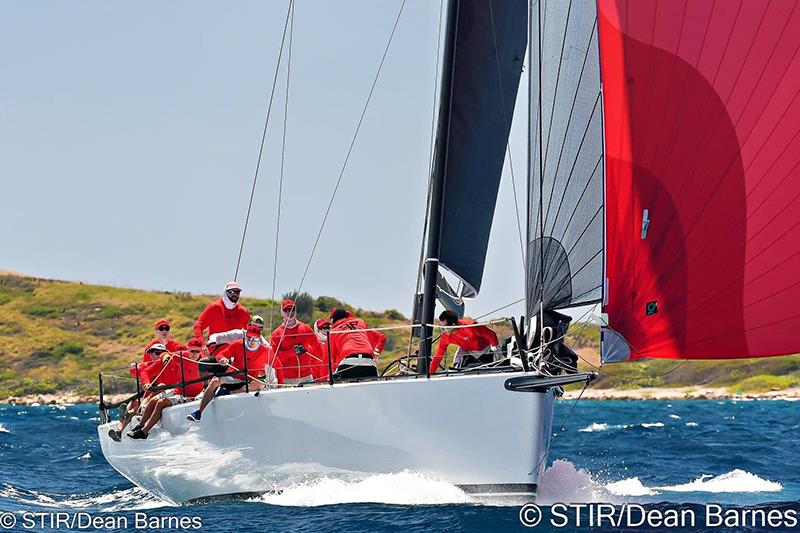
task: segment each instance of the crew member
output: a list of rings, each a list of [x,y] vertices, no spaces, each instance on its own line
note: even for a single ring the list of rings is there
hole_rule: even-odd
[[[220,352],[218,358],[219,363],[229,367],[227,375],[213,378],[204,391],[199,409],[187,416],[189,421],[200,421],[202,412],[214,397],[227,395],[233,393],[245,392],[247,383],[250,387],[257,388],[270,384],[282,384],[284,380],[280,360],[274,357],[269,345],[262,343],[261,329],[257,326],[251,325],[247,329],[245,338],[233,342],[224,347]],[[245,368],[248,375],[244,376]]]
[[[204,337],[204,332],[208,329],[208,335],[246,327],[250,320],[249,311],[239,303],[241,288],[237,282],[233,281],[226,285],[222,298],[209,304],[200,315],[194,326],[194,337]]]
[[[309,325],[298,320],[295,302],[289,298],[281,303],[281,311],[282,323],[271,333],[270,344],[276,356],[280,361],[287,384],[296,384],[313,381],[320,373],[326,374],[320,367],[323,363],[327,364],[323,356],[322,350],[316,335]]]
[[[143,362],[147,362],[151,360],[147,352],[149,348],[156,344],[163,344],[169,352],[178,352],[187,349],[187,346],[173,339],[171,335],[171,328],[169,322],[163,319],[156,323],[154,331],[154,339],[149,342],[145,348],[143,354]]]
[[[366,323],[345,310],[337,308],[331,312],[331,320],[330,348],[335,378],[352,378],[377,377],[378,373],[375,361],[375,347],[368,334]]]
[[[439,323],[444,331],[441,335],[437,349],[429,368],[431,373],[436,372],[451,343],[459,347],[453,363],[455,368],[464,368],[493,362],[496,349],[499,343],[496,333],[485,325],[479,325],[472,319],[458,319],[458,315],[454,311],[446,310],[439,315]]]
[[[130,364],[130,371],[131,375],[137,377],[138,382],[137,386],[143,386],[143,393],[140,399],[135,399],[127,404],[124,416],[120,419],[118,429],[110,429],[108,432],[109,437],[118,442],[121,440],[122,432],[142,406],[146,407],[146,404],[153,394],[150,390],[150,382],[153,377],[160,377],[160,373],[163,368],[162,358],[164,354],[168,353],[166,347],[160,343],[156,343],[145,350],[145,361]]]
[[[373,353],[376,359],[379,357],[383,350],[387,339],[386,335],[381,332],[369,328],[363,320],[357,318],[360,322],[360,326],[368,331],[365,331],[373,348]],[[332,319],[333,316],[337,311],[345,313],[347,319],[355,318],[351,311],[334,307],[329,314],[329,319]]]
[[[142,414],[140,423],[127,434],[131,439],[146,439],[154,425],[160,421],[163,411],[167,407],[177,405],[191,400],[202,392],[202,382],[196,382],[200,377],[197,361],[204,352],[204,346],[201,338],[193,338],[188,341],[188,350],[173,355],[168,353],[163,356],[164,366],[158,378],[153,380],[156,385],[182,385],[173,389],[165,390],[148,402]],[[189,382],[185,387],[184,382]]]
[[[208,338],[208,344],[210,347],[227,344],[241,339],[245,336],[246,328],[239,328],[223,332],[211,334]],[[258,315],[254,315],[251,319],[247,326],[256,325],[263,331],[264,325],[264,321],[262,317]],[[262,337],[262,343],[267,344],[266,340]]]

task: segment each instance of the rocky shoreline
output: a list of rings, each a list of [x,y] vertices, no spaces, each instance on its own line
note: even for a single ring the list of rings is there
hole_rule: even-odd
[[[99,404],[99,396],[95,395],[86,395],[74,393],[58,393],[56,394],[48,394],[28,395],[16,397],[9,397],[0,401],[0,404],[32,406],[49,405],[95,404]],[[130,395],[122,394],[111,394],[104,397],[105,403],[115,403],[123,400]]]
[[[743,393],[731,393],[727,387],[694,387],[662,388],[652,387],[633,389],[593,388],[588,387],[581,396],[582,399],[597,400],[687,400],[720,399],[800,399],[800,388],[792,388],[765,392]],[[96,404],[100,401],[98,395],[85,395],[73,393],[60,393],[56,394],[30,395],[8,398],[0,400],[0,404],[33,406],[44,405],[67,405],[83,403]],[[115,403],[125,399],[129,395],[123,394],[106,395],[104,399],[106,403]],[[567,400],[576,399],[581,394],[580,389],[566,391],[563,398]]]
[[[599,400],[684,400],[727,399],[800,399],[800,388],[791,388],[764,392],[738,393],[731,392],[727,387],[712,387],[696,386],[692,387],[664,388],[650,387],[635,389],[621,389],[587,388],[582,395],[580,389],[566,391],[563,397],[565,399],[577,399],[580,395],[582,399]]]

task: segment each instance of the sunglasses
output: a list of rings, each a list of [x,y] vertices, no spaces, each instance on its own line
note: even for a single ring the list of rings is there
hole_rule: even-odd
[[[200,349],[190,349],[189,352],[194,354],[197,353],[201,353],[202,350]]]
[[[225,293],[232,294],[240,294],[241,290],[237,289],[230,289],[225,291],[227,292]]]
[[[156,329],[158,329],[158,331],[170,331],[170,326],[160,326]]]
[[[296,312],[296,308],[294,307],[287,307],[282,309],[283,312],[288,314]]]

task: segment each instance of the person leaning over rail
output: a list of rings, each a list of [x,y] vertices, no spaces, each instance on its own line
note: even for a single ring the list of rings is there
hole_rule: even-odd
[[[283,383],[283,373],[278,359],[274,357],[268,344],[262,344],[262,331],[258,326],[252,325],[247,328],[245,337],[226,346],[218,355],[218,360],[220,364],[228,366],[228,373],[223,376],[213,378],[208,384],[202,396],[199,408],[186,417],[191,421],[200,421],[202,413],[215,397],[236,393],[245,392],[247,384],[255,388],[259,388],[263,386]],[[243,375],[246,367],[247,375]]]
[[[133,439],[147,439],[152,428],[160,421],[164,409],[170,406],[178,405],[192,400],[202,392],[202,382],[194,382],[183,386],[182,382],[192,382],[198,380],[200,376],[197,361],[203,354],[205,350],[202,338],[194,338],[189,340],[187,350],[172,354],[168,352],[163,356],[164,368],[160,373],[160,377],[151,381],[156,385],[172,385],[181,384],[182,386],[162,391],[151,399],[144,408],[140,421],[127,435]]]
[[[462,369],[478,365],[492,363],[495,359],[496,349],[499,343],[496,333],[487,326],[478,324],[472,319],[459,319],[456,313],[446,309],[439,315],[439,323],[443,330],[436,352],[430,364],[430,373],[435,373],[447,352],[447,348],[451,344],[457,345],[458,349],[452,365],[457,369]]]
[[[375,361],[376,354],[375,352],[376,346],[370,339],[365,322],[343,309],[333,308],[330,317],[331,326],[330,343],[330,348],[334,378],[354,378],[377,377],[378,373]]]
[[[198,318],[194,326],[194,337],[202,337],[207,329],[209,335],[246,327],[250,320],[249,310],[238,303],[241,292],[241,287],[235,280],[226,284],[222,298],[211,303],[205,308]]]
[[[275,328],[270,337],[270,344],[275,355],[280,361],[286,383],[297,384],[314,381],[321,369],[317,369],[325,362],[320,344],[312,328],[307,324],[298,320],[295,302],[289,298],[281,303],[281,311],[282,323]]]
[[[169,352],[178,352],[182,350],[186,350],[187,346],[173,339],[170,332],[171,328],[169,322],[166,320],[162,319],[155,324],[154,335],[154,339],[149,342],[145,348],[143,354],[143,361],[146,362],[150,360],[147,352],[149,348],[156,344],[163,344]]]

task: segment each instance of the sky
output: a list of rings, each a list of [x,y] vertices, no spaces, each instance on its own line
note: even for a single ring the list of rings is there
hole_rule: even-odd
[[[37,276],[144,289],[219,294],[234,273],[288,1],[58,2],[3,2],[0,23],[0,229],[0,268]],[[238,279],[246,296],[272,296],[282,130],[286,105],[286,139],[275,296],[297,289],[401,1],[297,0],[295,9],[288,105],[284,55]],[[432,0],[407,0],[392,44],[302,290],[315,296],[329,295],[367,309],[397,309],[409,316],[416,283],[428,174],[440,3]],[[479,316],[524,296],[524,274],[507,160],[499,196],[481,294],[467,305],[467,315]],[[522,213],[525,217],[526,130],[523,85],[510,141]],[[523,312],[519,305],[503,310],[503,314]]]

